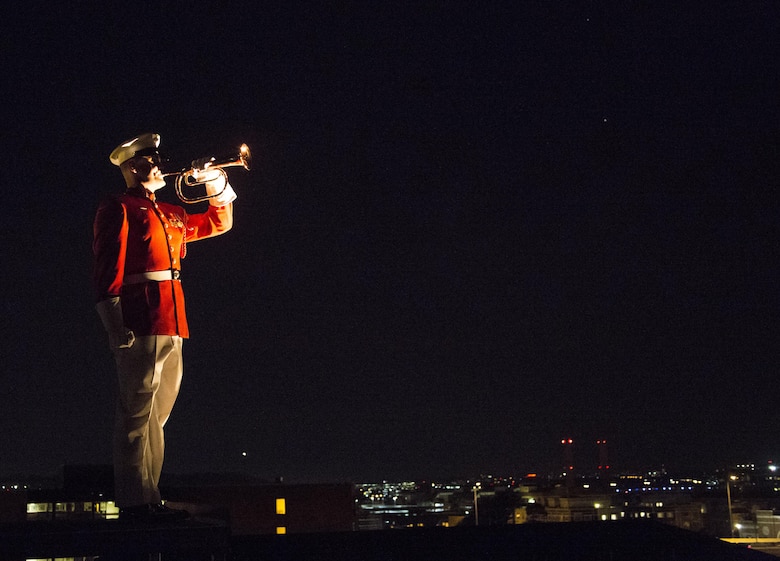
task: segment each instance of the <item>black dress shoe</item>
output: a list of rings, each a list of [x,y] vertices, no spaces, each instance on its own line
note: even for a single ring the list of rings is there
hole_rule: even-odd
[[[152,522],[176,521],[188,519],[190,516],[186,510],[172,509],[160,503],[154,504],[147,504],[123,508],[120,510],[119,519],[125,521]]]
[[[150,518],[152,510],[152,505],[144,504],[130,507],[124,507],[120,509],[119,518],[121,520],[140,520]]]
[[[161,503],[151,505],[152,515],[155,519],[174,520],[183,520],[187,519],[191,516],[188,511],[181,509],[176,509],[168,507]]]

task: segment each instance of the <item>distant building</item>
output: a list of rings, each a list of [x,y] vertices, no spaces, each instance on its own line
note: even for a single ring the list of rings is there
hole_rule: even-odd
[[[186,509],[196,516],[212,517],[228,520],[233,535],[247,535],[353,531],[358,530],[357,503],[353,485],[346,483],[331,484],[297,484],[215,485],[167,488],[168,502],[177,507]]]
[[[78,519],[105,519],[109,520],[118,518],[119,511],[113,500],[113,470],[111,466],[99,465],[68,465],[63,468],[62,486],[58,488],[44,489],[31,489],[26,491],[26,520]]]
[[[708,508],[706,502],[693,499],[689,494],[668,492],[663,494],[655,493],[642,496],[636,501],[626,502],[624,507],[625,517],[637,519],[648,519],[674,526],[679,528],[696,532],[704,531],[707,522]]]
[[[756,510],[755,516],[756,520],[756,526],[757,536],[747,536],[745,533],[741,534],[745,537],[775,538],[780,539],[780,515],[774,510]]]
[[[610,497],[595,495],[590,495],[586,496],[567,497],[555,496],[548,496],[545,500],[546,522],[585,522],[596,521],[600,519],[600,513],[610,509]]]
[[[193,515],[228,522],[234,535],[247,535],[350,531],[357,530],[357,504],[353,486],[349,484],[264,484],[244,482],[219,483],[212,482],[200,485],[178,486],[165,489],[168,503],[189,510]],[[63,487],[56,489],[22,489],[0,493],[0,523],[49,520],[69,520],[118,519],[119,511],[113,500],[111,466],[68,466],[64,471]]]

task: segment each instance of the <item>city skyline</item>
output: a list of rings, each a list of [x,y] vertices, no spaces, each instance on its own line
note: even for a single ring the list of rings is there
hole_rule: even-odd
[[[444,473],[440,470],[428,473],[414,470],[407,473],[379,474],[372,478],[330,479],[317,476],[303,479],[289,478],[282,474],[273,475],[248,471],[206,471],[186,470],[179,472],[168,470],[163,475],[165,485],[180,485],[184,482],[194,483],[213,482],[260,482],[281,484],[288,483],[350,483],[357,485],[383,483],[478,481],[518,482],[579,480],[586,481],[598,480],[609,481],[617,478],[646,476],[661,477],[668,475],[705,479],[709,477],[723,477],[729,473],[764,471],[774,474],[780,467],[775,458],[744,458],[739,461],[725,464],[683,466],[652,461],[644,465],[613,465],[606,450],[602,445],[606,443],[604,439],[588,441],[591,446],[576,445],[573,439],[565,438],[559,441],[558,457],[548,459],[538,465],[507,471],[500,471],[489,469],[471,473]],[[58,465],[53,471],[39,472],[0,472],[0,483],[3,487],[34,482],[60,482],[63,471],[84,469],[90,471],[110,473],[111,465],[91,462]]]

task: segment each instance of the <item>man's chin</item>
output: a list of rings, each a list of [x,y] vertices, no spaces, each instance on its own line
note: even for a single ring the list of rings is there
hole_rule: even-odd
[[[156,181],[151,181],[143,186],[150,192],[154,192],[166,186],[165,180],[161,179]]]

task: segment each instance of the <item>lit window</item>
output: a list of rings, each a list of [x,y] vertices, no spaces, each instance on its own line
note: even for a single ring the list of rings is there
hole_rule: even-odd
[[[276,514],[283,515],[287,514],[286,513],[286,499],[284,498],[277,498],[276,501]]]
[[[27,514],[46,512],[52,512],[52,503],[27,503]]]
[[[277,535],[281,535],[286,534],[286,527],[282,526],[278,526],[280,527],[276,527],[276,533]]]

